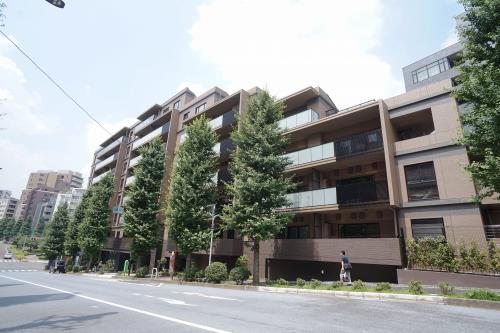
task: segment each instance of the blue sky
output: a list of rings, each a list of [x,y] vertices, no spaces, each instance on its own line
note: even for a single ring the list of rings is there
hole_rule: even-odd
[[[190,86],[196,94],[215,85],[231,93],[240,88],[247,89],[256,85],[267,88],[278,97],[310,85],[322,87],[341,108],[375,98],[384,98],[404,92],[401,67],[437,50],[454,40],[454,17],[461,12],[461,7],[453,0],[427,1],[368,0],[355,2],[324,0],[255,0],[251,1],[221,0],[194,1],[66,0],[66,9],[60,10],[41,0],[6,0],[7,7],[4,32],[9,35],[98,119],[113,131],[132,122],[135,117],[155,103],[160,103],[185,86]],[[93,152],[107,135],[86,117],[1,36],[0,39],[0,113],[8,113],[0,121],[0,151],[0,189],[9,189],[18,195],[25,185],[29,172],[39,169],[72,169],[88,175]]]

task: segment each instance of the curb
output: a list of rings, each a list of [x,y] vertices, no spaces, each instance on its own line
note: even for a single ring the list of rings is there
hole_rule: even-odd
[[[500,311],[500,302],[495,301],[483,300],[464,299],[456,298],[445,298],[445,303],[443,303],[447,305],[458,306],[471,307],[487,309],[495,310]]]

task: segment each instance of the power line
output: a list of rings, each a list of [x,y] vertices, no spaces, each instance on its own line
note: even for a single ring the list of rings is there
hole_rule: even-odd
[[[11,39],[0,29],[0,33],[9,41],[14,45],[16,49],[24,55],[31,63],[51,81],[64,95],[68,98],[82,111],[93,121],[99,125],[104,131],[110,135],[113,134],[109,131],[96,119],[82,106],[68,93],[66,92],[64,88],[60,85],[44,70],[24,51]]]

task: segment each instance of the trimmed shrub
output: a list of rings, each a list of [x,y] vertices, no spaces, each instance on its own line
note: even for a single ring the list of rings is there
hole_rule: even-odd
[[[250,277],[250,272],[245,267],[241,266],[236,266],[230,271],[229,276],[229,280],[233,281],[237,284],[241,284],[245,281]]]
[[[355,290],[362,290],[366,289],[365,285],[362,280],[357,280],[352,283],[352,289]]]
[[[219,262],[212,262],[205,270],[205,276],[208,282],[217,283],[219,283],[227,279],[228,271],[227,273],[227,268],[226,264]]]
[[[74,265],[72,268],[72,272],[75,273],[77,273],[81,271],[81,266],[79,265]]]
[[[417,280],[413,280],[409,282],[408,287],[410,293],[416,295],[421,295],[424,293],[423,290],[421,282]]]
[[[377,283],[375,287],[375,290],[379,292],[384,291],[391,290],[391,285],[387,282],[379,282],[381,283]]]
[[[197,271],[198,271],[196,267],[194,262],[192,262],[190,267],[186,268],[182,277],[182,280],[185,281],[191,282],[195,280]]]
[[[500,252],[498,248],[496,246],[495,242],[489,240],[488,245],[488,252],[489,270],[494,273],[498,273],[500,270]]]
[[[67,265],[66,266],[66,271],[68,272],[72,272],[73,270],[73,265],[69,264]]]
[[[500,301],[500,295],[490,290],[486,289],[473,289],[466,292],[465,295],[467,298],[472,299],[481,300]]]
[[[195,275],[195,279],[196,281],[201,282],[205,281],[205,274],[204,270],[199,270],[197,271],[196,271]]]
[[[438,285],[440,292],[441,295],[446,296],[447,296],[453,293],[455,287],[446,282],[439,282]]]
[[[140,278],[145,278],[148,274],[149,270],[147,266],[145,266],[138,268],[136,271],[135,277]]]
[[[343,282],[339,281],[335,281],[337,282],[333,282],[328,288],[329,289],[336,289],[340,288],[344,286]]]
[[[282,286],[288,286],[288,281],[282,278],[280,278],[274,282],[277,283],[275,284]]]
[[[237,258],[235,266],[238,267],[240,267],[247,268],[248,262],[248,257],[247,257],[243,255]]]
[[[114,270],[114,265],[112,261],[110,260],[109,260],[102,264],[101,269],[104,272],[113,272]]]
[[[310,286],[314,289],[319,288],[322,284],[322,282],[316,279],[311,279],[310,284]]]
[[[301,278],[297,278],[296,281],[296,285],[297,287],[301,287],[305,286],[306,282],[305,280]]]

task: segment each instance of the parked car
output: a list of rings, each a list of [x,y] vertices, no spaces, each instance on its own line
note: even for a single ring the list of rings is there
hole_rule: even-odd
[[[6,252],[5,251],[3,258],[6,259],[12,259],[13,257],[12,258],[12,253]]]

